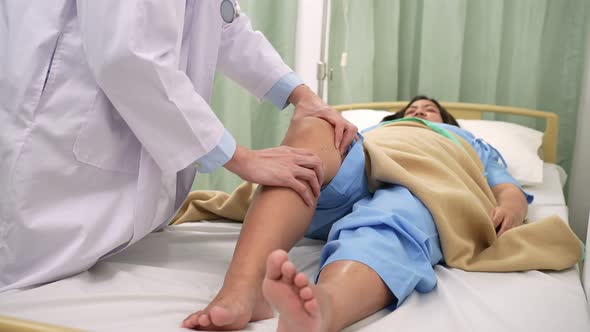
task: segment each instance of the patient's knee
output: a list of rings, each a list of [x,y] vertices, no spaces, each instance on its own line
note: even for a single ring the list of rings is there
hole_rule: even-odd
[[[333,143],[334,139],[334,129],[330,123],[322,119],[314,117],[306,117],[291,121],[288,131],[282,144],[295,147],[312,146],[324,145],[326,143]],[[335,148],[334,144],[328,145]]]
[[[322,160],[325,170],[325,183],[329,182],[337,172],[342,162],[342,157],[335,146],[334,139],[334,127],[329,123],[323,119],[312,117],[303,118],[291,121],[290,126],[282,144],[293,147],[307,149],[317,154]]]

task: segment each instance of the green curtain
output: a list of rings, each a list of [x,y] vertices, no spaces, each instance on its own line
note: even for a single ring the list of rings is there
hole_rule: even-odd
[[[332,4],[329,51],[329,64],[333,72],[328,84],[329,104],[337,104],[379,101],[407,100],[417,94],[425,94],[443,101],[455,101],[515,106],[554,112],[560,116],[560,127],[558,163],[570,172],[584,60],[586,25],[590,11],[590,0],[422,0],[333,0]],[[543,125],[530,120],[497,116],[496,119],[514,121],[543,130]]]
[[[212,108],[239,144],[252,149],[261,149],[279,145],[287,129],[293,110],[291,106],[281,111],[269,103],[259,104],[257,100],[234,82],[220,75],[216,75],[211,102]],[[240,6],[242,11],[248,15],[251,20],[254,29],[262,31],[289,66],[294,67],[297,12],[297,0],[240,0]],[[221,168],[209,174],[198,174],[193,185],[193,189],[201,189],[220,190],[229,192],[242,182],[241,178]]]

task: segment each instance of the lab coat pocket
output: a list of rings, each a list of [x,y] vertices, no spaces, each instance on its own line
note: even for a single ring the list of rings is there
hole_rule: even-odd
[[[99,91],[94,102],[92,107],[88,112],[85,120],[78,134],[74,145],[73,152],[77,160],[83,163],[97,167],[104,170],[128,173],[137,173],[139,168],[140,153],[142,148],[141,144],[125,122],[114,108],[104,93]]]

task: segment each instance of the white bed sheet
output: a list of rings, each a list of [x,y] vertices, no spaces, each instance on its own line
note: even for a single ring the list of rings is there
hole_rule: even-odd
[[[160,233],[154,233],[123,252],[101,262],[87,272],[36,288],[0,294],[0,315],[10,316],[93,331],[186,331],[178,326],[188,314],[204,306],[213,298],[220,287],[240,229],[240,223],[193,223],[170,227]],[[438,284],[434,291],[426,294],[414,293],[393,313],[383,310],[351,327],[347,331],[518,331],[552,332],[562,330],[576,332],[590,332],[590,320],[588,308],[578,272],[575,268],[560,272],[472,273],[437,265]],[[299,268],[311,275],[317,272],[322,242],[304,239],[289,254]],[[567,208],[563,205],[540,205],[538,200],[529,210],[529,218],[533,220],[555,213],[567,221]],[[250,324],[246,331],[275,331],[276,318]],[[548,202],[559,195],[545,196],[544,188],[534,193]]]
[[[566,181],[567,176],[563,168],[558,165],[549,163],[544,163],[543,168],[543,182],[541,185],[527,186],[523,189],[529,193],[535,196],[535,198],[532,204],[536,206],[541,205],[566,205],[565,198],[563,192],[563,187]]]
[[[94,331],[183,331],[178,326],[187,314],[206,305],[220,287],[240,226],[229,223],[198,223],[176,226],[159,233],[152,234],[126,251],[98,264],[88,271],[73,277],[29,290],[8,292],[0,295],[0,314]],[[568,331],[590,331],[590,325],[585,298],[577,271],[573,269],[561,272],[485,273],[474,273],[437,266],[438,284],[433,292],[426,294],[413,293],[400,308],[392,313],[384,310],[358,323],[348,331],[470,331],[556,331],[564,328]],[[298,267],[311,275],[317,271],[321,242],[306,239],[300,242],[290,255]],[[247,331],[275,331],[276,319],[249,324]]]

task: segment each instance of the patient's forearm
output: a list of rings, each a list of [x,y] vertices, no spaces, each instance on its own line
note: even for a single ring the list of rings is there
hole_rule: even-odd
[[[514,185],[509,183],[504,183],[495,186],[491,188],[494,195],[497,201],[499,206],[514,212],[518,217],[520,221],[524,220],[527,214],[528,210],[528,206],[526,198],[521,189]]]

